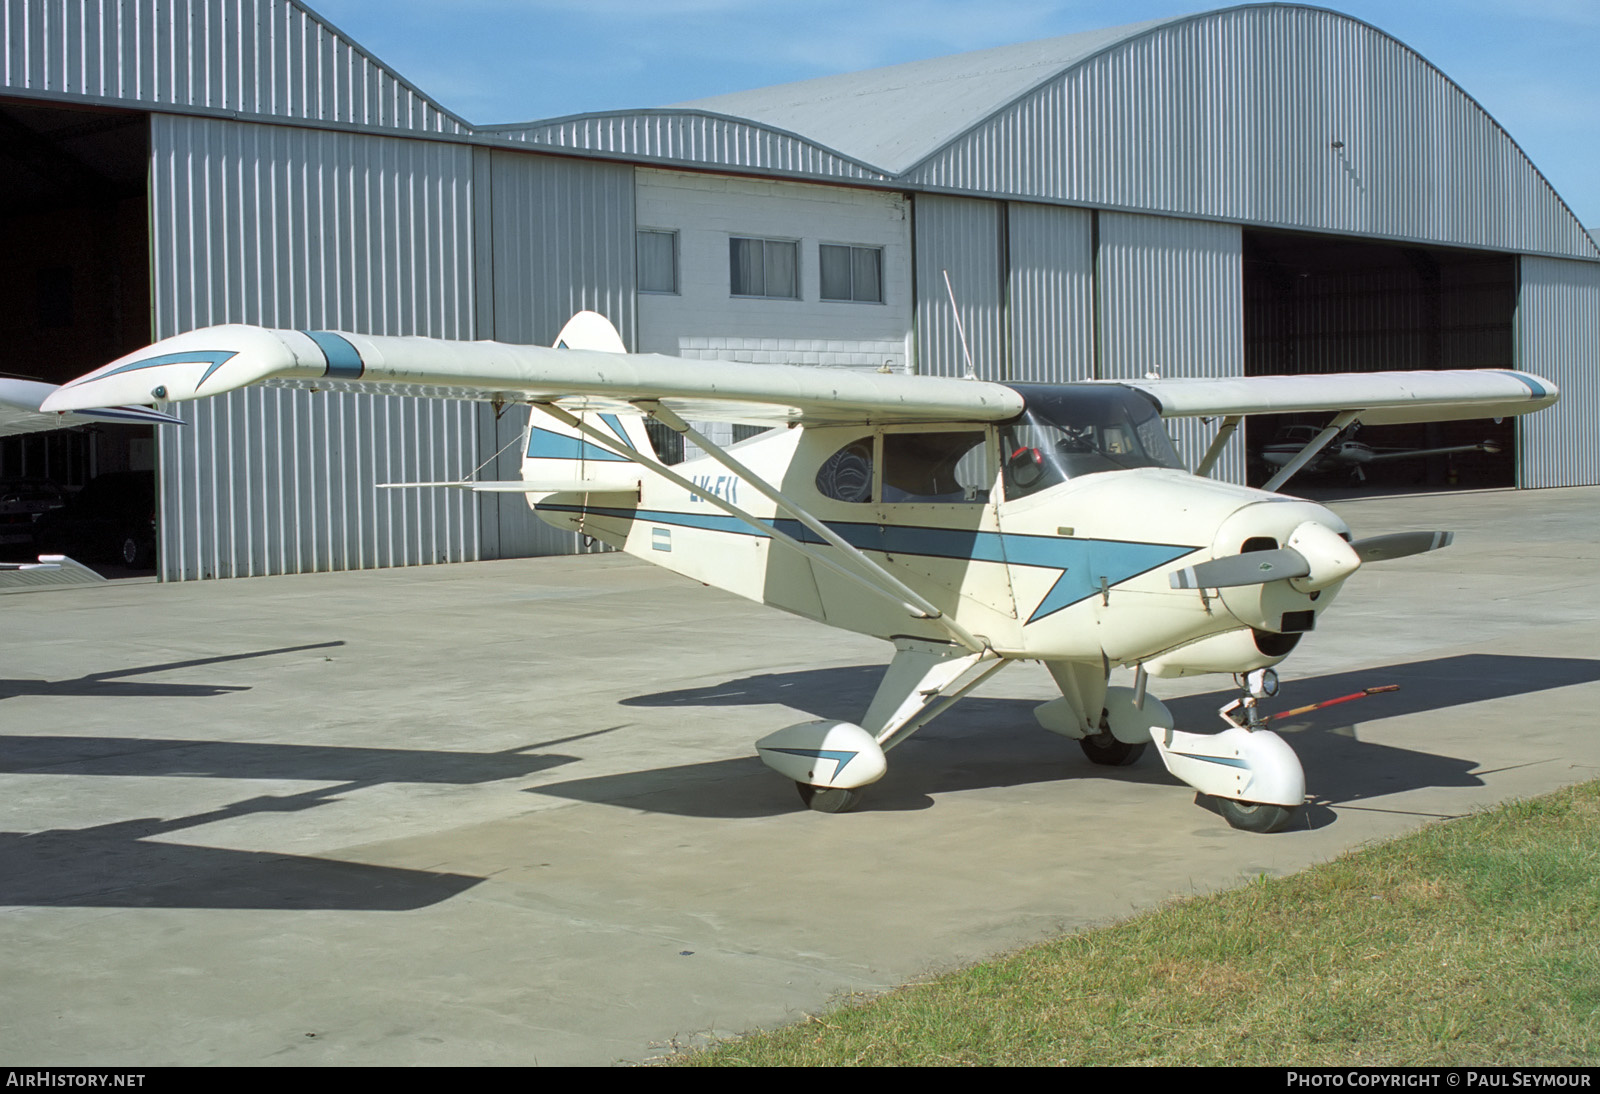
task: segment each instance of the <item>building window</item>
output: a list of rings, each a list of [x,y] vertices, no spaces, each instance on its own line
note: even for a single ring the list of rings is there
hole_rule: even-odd
[[[674,294],[678,292],[677,257],[677,233],[672,231],[650,230],[639,230],[636,241],[639,292]]]
[[[882,282],[882,248],[877,248],[824,244],[819,247],[821,279],[821,300],[883,303]]]
[[[798,299],[798,243],[791,241],[735,237],[730,239],[730,285],[732,296]]]

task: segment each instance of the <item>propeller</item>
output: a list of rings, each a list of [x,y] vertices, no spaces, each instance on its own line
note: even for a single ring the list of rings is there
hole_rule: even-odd
[[[1377,536],[1355,541],[1351,545],[1363,563],[1389,560],[1439,549],[1451,545],[1454,533],[1445,531],[1416,531]]]
[[[1264,551],[1257,551],[1221,558],[1178,570],[1170,576],[1171,587],[1177,589],[1221,588],[1258,584],[1276,580],[1308,576],[1311,571],[1309,562],[1300,552],[1290,547]]]
[[[1173,589],[1225,588],[1261,584],[1277,580],[1296,580],[1296,587],[1311,592],[1343,578],[1361,564],[1390,560],[1447,547],[1454,540],[1451,531],[1415,531],[1371,537],[1347,544],[1326,527],[1315,522],[1307,522],[1296,529],[1288,547],[1232,555],[1180,569],[1169,576]],[[1307,579],[1303,586],[1298,579]]]

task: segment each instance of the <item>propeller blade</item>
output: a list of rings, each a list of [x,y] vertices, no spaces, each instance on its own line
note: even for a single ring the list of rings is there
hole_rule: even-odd
[[[1453,533],[1446,531],[1416,531],[1377,536],[1355,541],[1351,545],[1363,563],[1389,560],[1439,549],[1450,545],[1453,540]]]
[[[1308,576],[1311,568],[1305,557],[1298,551],[1288,548],[1251,552],[1205,562],[1176,571],[1170,577],[1171,586],[1176,589],[1220,588],[1258,584],[1276,580]]]

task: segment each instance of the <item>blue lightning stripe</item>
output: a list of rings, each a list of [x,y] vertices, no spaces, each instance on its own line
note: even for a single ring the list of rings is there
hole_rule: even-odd
[[[1111,587],[1200,549],[1196,546],[987,532],[919,526],[887,526],[846,522],[827,522],[827,526],[853,547],[865,551],[988,562],[1060,570],[1061,574],[1026,621],[1030,624],[1100,593],[1100,578]],[[540,503],[539,510],[580,513],[749,536],[764,535],[736,517],[722,515]],[[807,544],[823,545],[825,541],[794,519],[781,518],[763,523]]]
[[[113,419],[119,421],[129,421],[147,425],[160,423],[177,424],[188,424],[174,416],[151,411],[130,410],[119,408],[99,408],[94,410],[70,412],[97,419]]]
[[[626,458],[580,437],[535,427],[531,430],[526,454],[528,458],[544,459],[628,462]]]
[[[1172,752],[1173,755],[1240,769],[1249,769],[1249,765],[1246,761],[1235,758],[1227,758],[1177,752]]]
[[[340,335],[331,332],[302,330],[323,352],[327,363],[324,377],[336,379],[359,379],[364,373],[364,363],[355,347]]]
[[[164,354],[139,360],[96,375],[81,378],[64,386],[71,387],[84,382],[95,381],[119,374],[170,364],[195,363],[209,363],[211,367],[203,374],[195,389],[218,368],[236,355],[238,351],[219,351],[187,351]]]
[[[843,751],[789,748],[767,747],[762,750],[797,756],[833,760],[837,765],[831,777],[836,778],[844,769],[859,753],[852,751]]]

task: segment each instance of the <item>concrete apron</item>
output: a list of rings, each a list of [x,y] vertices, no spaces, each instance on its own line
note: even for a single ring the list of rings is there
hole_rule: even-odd
[[[753,756],[753,739],[804,717],[859,717],[887,657],[887,646],[760,608],[615,555],[179,584],[131,584],[7,594],[0,685],[0,1059],[9,1064],[596,1064],[643,1060],[712,1037],[795,1020],[839,1000],[1184,896],[1296,870],[1377,838],[1600,775],[1597,567],[1600,490],[1408,496],[1336,504],[1360,536],[1427,527],[1459,532],[1451,550],[1365,569],[1285,666],[1281,710],[1389,682],[1402,690],[1311,714],[1286,726],[1316,799],[1294,830],[1272,837],[1232,831],[1148,755],[1132,769],[1094,768],[1073,744],[1035,728],[1030,708],[1055,694],[1042,667],[1012,667],[893,754],[889,774],[854,815],[816,815]],[[1224,680],[1155,684],[1189,728],[1212,725]]]

